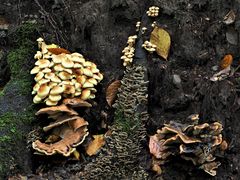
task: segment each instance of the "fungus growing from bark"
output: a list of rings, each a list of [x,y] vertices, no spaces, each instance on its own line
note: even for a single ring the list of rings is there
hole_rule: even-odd
[[[154,165],[162,165],[169,160],[169,156],[173,155],[175,156],[179,156],[184,159],[193,162],[193,164],[213,176],[217,175],[216,174],[216,168],[221,164],[216,161],[215,153],[218,148],[222,151],[226,150],[227,146],[226,140],[224,142],[221,134],[223,129],[221,124],[219,122],[215,122],[210,124],[206,123],[197,125],[195,121],[190,124],[183,124],[172,121],[168,124],[165,124],[161,129],[157,130],[157,134],[150,137],[149,146],[150,152],[153,156],[154,161]]]
[[[54,44],[50,45],[47,45],[42,38],[37,39],[40,50],[35,54],[34,58],[37,60],[33,68],[30,73],[36,75],[34,79],[36,81],[36,85],[41,87],[37,89],[35,87],[31,93],[36,95],[33,100],[34,103],[38,103],[45,102],[46,105],[51,106],[55,106],[61,101],[62,97],[77,97],[84,98],[84,100],[91,99],[95,97],[94,92],[89,89],[97,85],[103,78],[103,76],[95,64],[89,61],[86,61],[82,55],[78,53],[71,53],[67,50],[61,48]],[[88,97],[86,94],[82,95],[82,92],[88,92]],[[51,85],[56,82],[55,86]]]

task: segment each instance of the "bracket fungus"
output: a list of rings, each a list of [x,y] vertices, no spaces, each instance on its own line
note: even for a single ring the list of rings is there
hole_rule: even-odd
[[[165,124],[161,129],[157,130],[157,134],[150,137],[149,146],[150,152],[153,156],[153,163],[159,166],[170,160],[169,159],[170,155],[179,156],[188,161],[192,161],[193,164],[213,176],[215,176],[217,167],[221,164],[217,161],[215,155],[217,150],[222,151],[226,150],[227,144],[225,140],[224,142],[221,134],[223,129],[221,124],[219,122],[199,124],[196,122],[189,124],[183,124],[172,121],[171,120],[169,124]]]
[[[35,67],[31,70],[30,74],[36,74],[35,78],[36,84],[33,89],[32,94],[34,94],[33,102],[38,103],[45,102],[46,105],[50,106],[54,106],[58,104],[63,97],[79,97],[83,99],[83,100],[92,99],[96,96],[94,95],[95,91],[90,88],[94,88],[103,78],[103,76],[100,72],[96,65],[92,62],[88,61],[80,54],[75,52],[71,54],[68,50],[61,48],[55,44],[47,45],[42,38],[37,39],[37,40],[40,51],[37,51],[34,57],[37,61],[35,63]]]
[[[87,128],[88,122],[83,119],[84,118],[79,117],[77,112],[63,104],[59,106],[57,106],[44,108],[39,110],[36,115],[44,114],[48,114],[50,118],[54,119],[55,121],[50,123],[48,126],[43,127],[43,131],[51,133],[48,139],[43,143],[39,140],[33,141],[32,146],[36,151],[46,155],[51,155],[59,153],[65,156],[69,156],[75,151],[77,146],[83,143],[83,142],[89,133]],[[85,102],[84,106],[89,105]]]

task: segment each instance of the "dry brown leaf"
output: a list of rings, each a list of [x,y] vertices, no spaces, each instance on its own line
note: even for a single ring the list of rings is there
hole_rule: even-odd
[[[48,48],[48,51],[56,55],[63,54],[61,53],[69,54],[71,53],[67,50],[63,48]]]
[[[116,98],[117,92],[118,94],[118,89],[121,85],[121,81],[120,80],[116,80],[110,84],[107,88],[106,93],[106,100],[109,106],[113,106],[112,105],[114,102]]]
[[[96,155],[100,148],[105,145],[105,141],[103,133],[102,135],[96,135],[92,136],[94,137],[94,140],[90,142],[86,149],[86,152],[89,156]]]
[[[162,174],[162,170],[160,166],[157,164],[153,164],[152,169],[152,170],[158,174],[158,175]]]
[[[167,60],[170,48],[171,42],[171,38],[168,32],[161,28],[157,27],[155,27],[151,34],[150,41],[153,44],[157,46],[156,49],[157,54],[162,57],[166,60]]]
[[[222,60],[221,60],[219,65],[221,69],[225,69],[232,64],[233,60],[233,58],[231,54],[227,54],[227,56],[226,54]]]

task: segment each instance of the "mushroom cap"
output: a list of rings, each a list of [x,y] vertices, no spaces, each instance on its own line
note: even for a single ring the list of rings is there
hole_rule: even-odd
[[[94,87],[94,84],[93,84],[87,80],[83,85],[82,87],[85,88],[89,88]]]
[[[79,98],[67,98],[63,100],[63,104],[67,105],[71,107],[92,107],[92,105],[86,101],[83,100]]]
[[[62,86],[64,87],[64,93],[69,94],[74,94],[75,92],[75,87],[72,85],[66,84]]]
[[[81,97],[79,97],[83,100],[87,100],[91,94],[91,90],[89,89],[84,89],[81,94]]]
[[[38,94],[39,97],[44,98],[49,94],[50,90],[50,89],[47,84],[42,84],[39,89],[37,94]]]
[[[39,73],[39,72],[41,68],[39,66],[35,66],[30,72],[30,74],[35,74]]]
[[[88,61],[84,61],[86,62],[82,63],[84,67],[91,67],[92,66],[92,62]]]
[[[70,55],[72,56],[83,57],[83,55],[79,53],[75,52]]]
[[[42,100],[42,98],[37,95],[35,95],[33,99],[33,102],[36,104],[40,103]]]
[[[62,63],[63,60],[67,58],[66,57],[65,54],[61,54],[57,55],[53,54],[52,56],[52,60],[55,64],[59,64]]]
[[[64,87],[60,86],[56,86],[52,88],[50,92],[51,95],[56,95],[60,94],[64,92]]]
[[[39,66],[41,68],[45,68],[49,66],[50,65],[50,61],[46,59],[41,59],[37,61],[36,61],[35,65]]]
[[[51,79],[52,82],[61,83],[61,79],[59,77],[55,76]]]
[[[44,73],[40,71],[35,77],[34,80],[37,82],[41,80],[44,76]]]
[[[41,37],[40,37],[35,41],[40,42],[44,42],[44,39]]]
[[[55,115],[59,113],[67,113],[69,115],[78,115],[78,113],[72,109],[63,104],[59,106],[58,106],[43,108],[39,110],[36,114],[36,115],[45,114],[51,115]]]
[[[47,73],[46,73],[44,77],[47,79],[51,79],[56,76],[55,75],[55,74],[51,72]]]
[[[93,77],[93,73],[90,69],[86,68],[82,69],[83,74],[90,77]]]
[[[67,80],[72,78],[72,75],[68,73],[63,71],[64,72],[61,72],[57,75],[63,80]]]
[[[50,98],[48,99],[54,102],[57,102],[61,100],[61,95],[52,95],[50,94],[48,98]]]
[[[74,74],[73,73],[72,69],[65,69],[67,68],[64,69],[62,70],[70,74]]]
[[[49,99],[46,100],[46,105],[49,106],[56,106],[58,102],[59,101],[52,101]]]
[[[74,68],[82,68],[83,66],[79,63],[74,63],[73,69]]]
[[[45,68],[41,71],[44,73],[50,73],[52,70],[48,68]]]
[[[83,76],[79,76],[76,78],[77,82],[81,84],[82,85],[86,82],[87,78],[85,75],[81,75]]]
[[[49,82],[48,86],[49,86],[52,91],[52,87],[53,88],[59,84],[55,82]],[[51,95],[51,90],[50,93]]]
[[[64,58],[62,61],[62,66],[66,68],[73,68],[74,64],[74,63],[71,59],[67,58]]]
[[[34,91],[38,91],[40,87],[40,84],[36,83],[33,88]]]
[[[39,81],[38,82],[39,85],[45,84],[51,81],[48,79],[42,79]]]
[[[64,67],[60,64],[56,64],[58,65],[55,65],[53,69],[56,71],[63,71],[64,69]]]
[[[97,83],[98,83],[96,79],[92,78],[91,78],[87,80],[89,82],[93,84],[93,85],[97,85]]]

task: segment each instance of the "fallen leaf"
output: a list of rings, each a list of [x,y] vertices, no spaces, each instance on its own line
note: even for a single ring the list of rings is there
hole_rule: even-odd
[[[78,160],[80,159],[80,154],[76,149],[73,153],[74,157]]]
[[[223,20],[224,23],[228,25],[234,23],[236,18],[236,16],[233,10],[230,10],[225,16]]]
[[[225,69],[232,64],[233,60],[233,58],[231,54],[228,54],[224,56],[224,57],[220,62],[219,66],[221,69]]]
[[[229,76],[231,71],[231,66],[228,66],[228,67],[222,70],[217,73],[216,73],[209,79],[212,81],[220,81]]]
[[[101,135],[93,135],[94,139],[94,140],[90,142],[86,149],[86,152],[89,156],[96,155],[100,148],[104,145],[105,145],[104,135],[103,134]]]
[[[48,51],[56,55],[63,54],[61,53],[69,54],[71,53],[67,50],[63,48],[48,48]]]
[[[156,49],[157,54],[162,57],[166,60],[167,60],[170,48],[171,42],[171,38],[168,32],[161,28],[157,27],[155,27],[151,34],[150,41],[153,44],[157,46]]]
[[[113,106],[112,105],[114,102],[116,98],[117,92],[118,94],[118,89],[121,85],[121,81],[120,80],[116,80],[110,84],[107,88],[106,93],[106,100],[109,106]]]
[[[156,135],[152,135],[154,136],[150,136],[149,145],[150,153],[152,154],[157,158],[161,158],[161,151],[165,150],[164,149],[164,144],[163,146],[164,141],[159,141]]]

